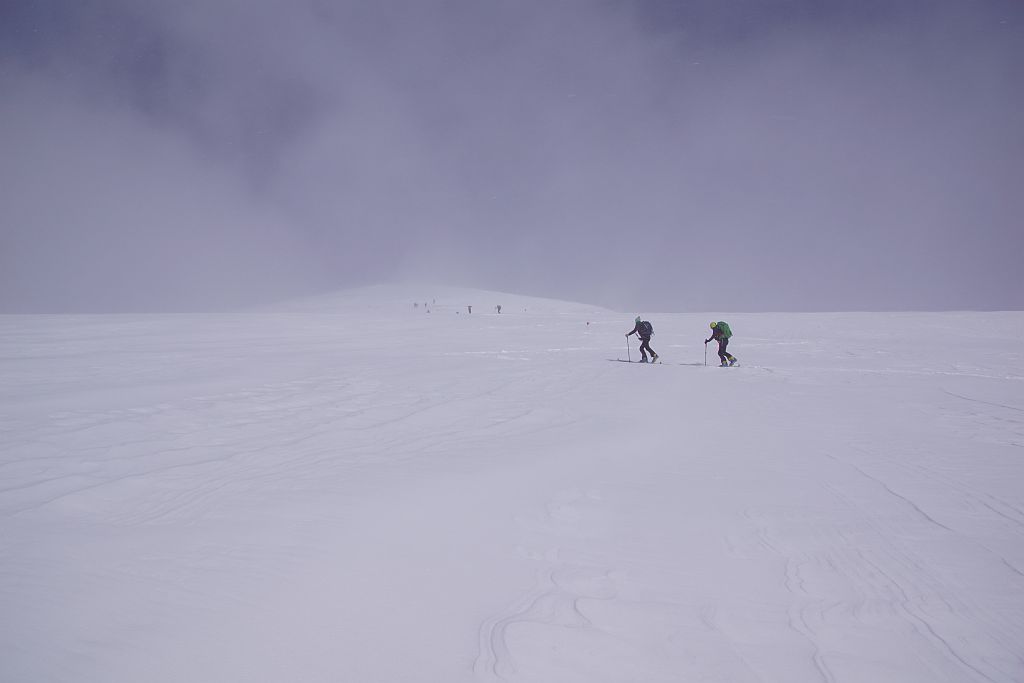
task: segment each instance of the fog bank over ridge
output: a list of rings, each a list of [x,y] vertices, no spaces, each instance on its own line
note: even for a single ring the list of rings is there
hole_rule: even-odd
[[[191,310],[237,307],[380,282],[429,281],[646,310],[982,310],[1023,308],[1024,132],[1018,114],[1024,104],[1024,8],[1013,2],[956,3],[736,2],[397,2],[382,6],[316,0],[200,3],[17,1],[0,8],[0,308],[4,312]]]

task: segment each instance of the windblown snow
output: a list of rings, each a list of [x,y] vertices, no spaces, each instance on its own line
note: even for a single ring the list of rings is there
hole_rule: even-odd
[[[641,314],[653,323],[661,365],[627,364],[626,337],[636,313],[473,290],[385,286],[231,315],[0,316],[0,680],[14,682],[553,682],[1024,682],[1024,313],[846,314]],[[720,369],[711,344],[703,366],[709,320],[728,320],[741,367]]]

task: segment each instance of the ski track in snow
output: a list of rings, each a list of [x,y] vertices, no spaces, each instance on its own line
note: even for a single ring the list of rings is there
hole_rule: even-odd
[[[1024,313],[730,315],[740,368],[703,367],[705,314],[655,316],[661,368],[614,362],[633,317],[567,303],[507,299],[502,314],[465,315],[464,301],[485,295],[461,290],[426,314],[410,306],[418,297],[381,290],[290,308],[226,316],[0,316],[0,587],[0,680],[102,681],[178,680],[541,681],[897,682],[1024,681],[1024,427],[1019,380],[1024,379]],[[923,342],[909,352],[894,331],[903,326]],[[982,320],[990,331],[983,345],[968,335]]]

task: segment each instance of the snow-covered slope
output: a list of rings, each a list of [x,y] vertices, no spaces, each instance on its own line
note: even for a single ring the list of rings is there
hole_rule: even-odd
[[[666,363],[654,366],[621,363],[634,313],[468,290],[390,287],[358,291],[236,315],[0,316],[0,681],[183,681],[524,681],[528,682],[1024,681],[1024,315],[1020,313],[646,315],[657,329],[652,344]],[[704,340],[711,318],[730,321],[740,368],[704,367]]]

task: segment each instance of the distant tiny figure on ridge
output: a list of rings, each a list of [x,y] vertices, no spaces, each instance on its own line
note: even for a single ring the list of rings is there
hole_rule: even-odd
[[[725,321],[710,322],[710,327],[712,330],[712,336],[705,341],[705,345],[713,340],[717,340],[718,344],[718,354],[721,360],[721,366],[726,367],[734,365],[738,362],[736,358],[727,352],[728,342],[732,335],[731,329]]]
[[[500,314],[501,312],[502,307],[499,303],[496,307],[497,314]]]
[[[643,321],[638,315],[635,319],[635,327],[629,332],[625,334],[627,338],[633,334],[637,334],[641,341],[640,351],[642,356],[639,362],[644,363],[648,363],[647,353],[649,352],[651,356],[651,362],[655,362],[658,358],[658,356],[649,345],[650,339],[653,334],[653,325],[648,321]]]
[[[467,307],[469,315],[470,314],[472,313],[472,305],[468,305]]]

